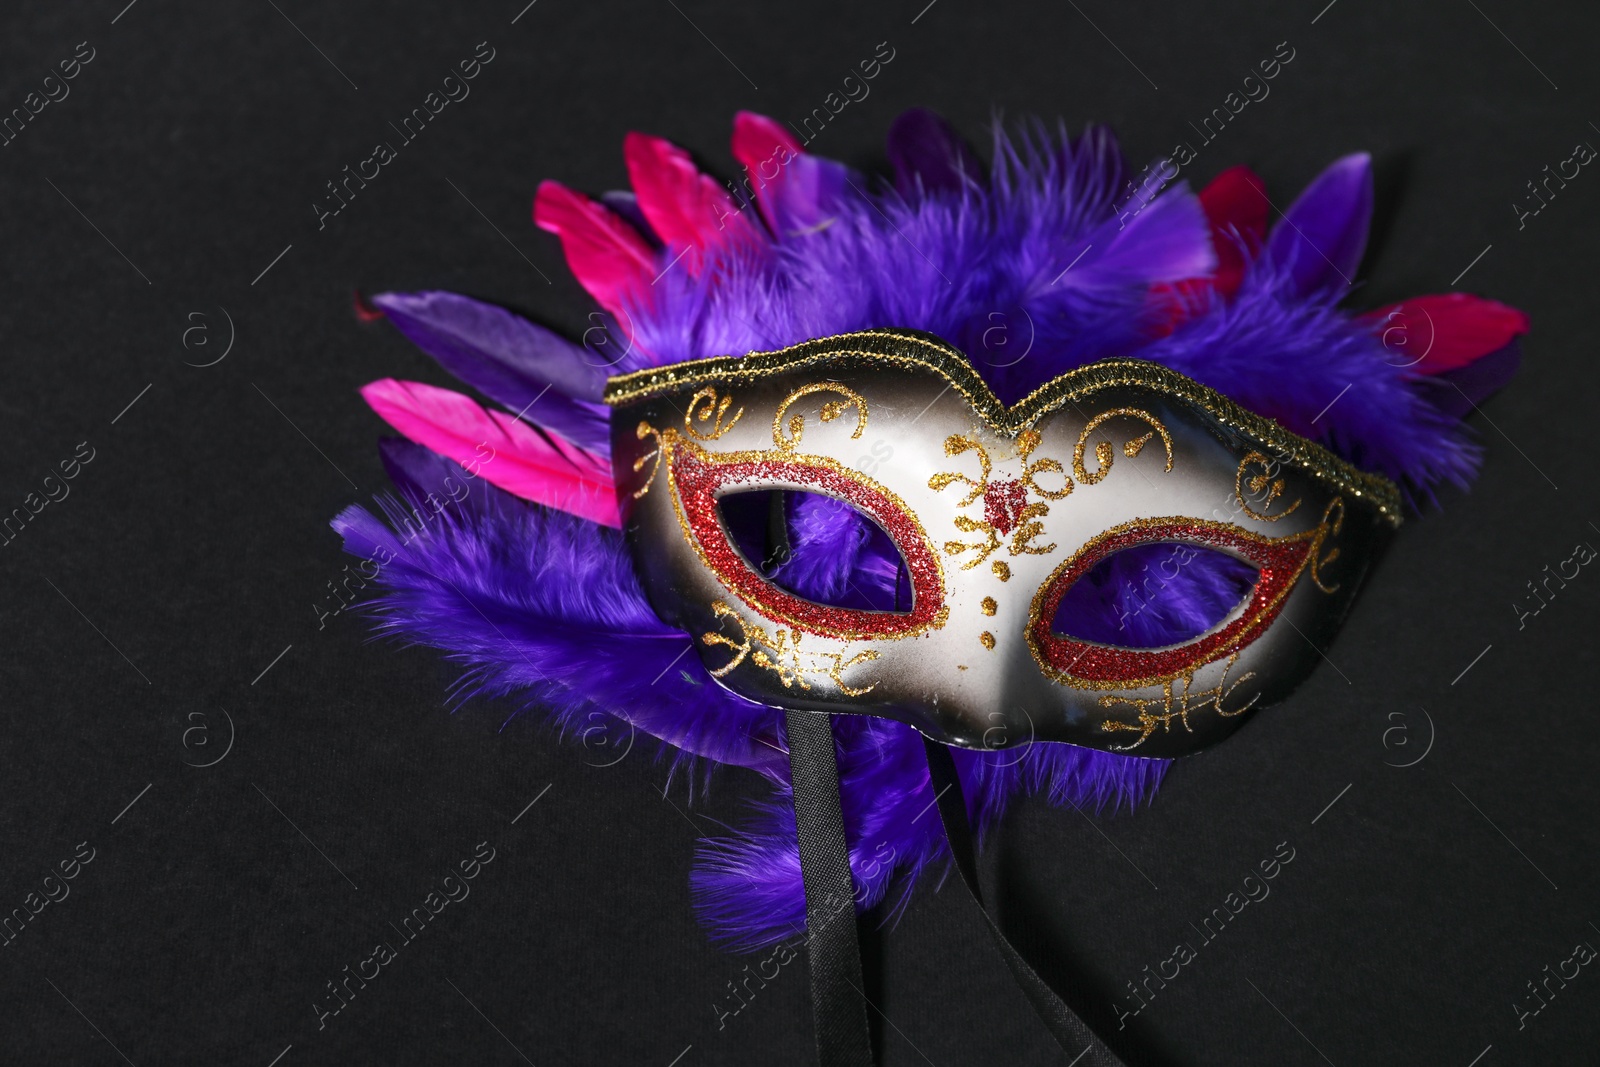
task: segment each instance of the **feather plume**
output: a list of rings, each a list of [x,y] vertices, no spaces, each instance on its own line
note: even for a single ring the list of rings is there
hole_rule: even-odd
[[[602,457],[610,457],[609,411],[600,401],[607,373],[598,356],[507,310],[447,292],[429,291],[416,293],[381,293],[371,299],[407,338],[439,362],[444,369],[522,417]]]
[[[521,502],[492,486],[469,480],[461,498],[419,518],[389,501],[380,501],[394,528],[358,505],[346,509],[332,522],[348,553],[378,562],[382,597],[368,605],[381,633],[403,641],[433,645],[467,670],[456,689],[457,699],[514,694],[542,707],[563,733],[584,735],[614,719],[678,749],[674,765],[695,759],[747,767],[776,778],[786,766],[779,712],[741,698],[718,685],[689,651],[691,636],[662,623],[646,603],[619,533],[557,511]],[[401,462],[424,469],[437,466],[414,452]]]
[[[961,195],[969,186],[980,187],[986,177],[976,155],[939,115],[927,108],[913,108],[904,112],[891,124],[887,136],[887,155],[895,173],[895,184],[902,196],[945,194]]]
[[[1395,361],[1422,374],[1438,374],[1463,368],[1492,353],[1497,352],[1528,331],[1530,321],[1525,313],[1495,301],[1460,292],[1419,296],[1366,313],[1360,320],[1370,324],[1388,349],[1395,354]]]
[[[505,414],[483,409],[466,396],[420,383],[383,379],[363,387],[362,395],[377,414],[406,437],[452,459],[513,494],[612,527],[620,526],[620,512],[609,461]]]
[[[1306,297],[1328,289],[1340,295],[1353,284],[1366,244],[1373,203],[1373,184],[1370,155],[1358,152],[1338,160],[1317,177],[1290,206],[1268,235],[1264,258],[1286,273],[1282,281],[1293,292]]]
[[[701,252],[725,246],[752,247],[756,236],[748,218],[741,214],[742,208],[715,180],[701,173],[687,153],[661,138],[630,132],[624,140],[624,157],[641,211],[653,230],[668,247],[692,250],[684,262],[690,274],[698,273]]]
[[[534,223],[560,238],[569,267],[580,283],[601,306],[620,318],[627,301],[642,297],[655,273],[655,252],[639,233],[609,209],[555,182],[545,180],[537,189],[534,208]]]

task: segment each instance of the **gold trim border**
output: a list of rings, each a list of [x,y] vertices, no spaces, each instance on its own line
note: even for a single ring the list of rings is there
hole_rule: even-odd
[[[785,373],[837,365],[886,366],[929,372],[946,380],[997,435],[1013,437],[1045,415],[1104,389],[1126,386],[1144,387],[1194,404],[1231,429],[1246,435],[1265,451],[1312,474],[1335,489],[1371,506],[1394,527],[1403,521],[1399,487],[1383,476],[1363,471],[1320,446],[1168,367],[1142,360],[1110,359],[1082,366],[1052,379],[1008,409],[994,394],[962,352],[932,334],[903,329],[879,329],[821,338],[773,351],[690,360],[609,378],[602,399],[613,407],[707,383],[741,384]]]

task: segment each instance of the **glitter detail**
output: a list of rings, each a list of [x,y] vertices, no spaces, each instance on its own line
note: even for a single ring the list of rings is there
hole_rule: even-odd
[[[646,420],[642,420],[637,424],[635,432],[637,439],[642,440],[652,437],[657,445],[654,449],[642,455],[634,461],[632,468],[636,475],[648,461],[655,460],[651,473],[641,486],[630,495],[636,500],[645,496],[652,486],[659,472],[664,449],[661,433]]]
[[[804,677],[808,674],[820,674],[831,680],[842,695],[853,697],[866,695],[876,687],[876,682],[864,687],[852,687],[842,681],[842,671],[858,664],[878,659],[880,653],[870,648],[846,659],[844,651],[834,652],[801,649],[803,634],[798,630],[777,629],[775,637],[763,628],[746,620],[724,601],[717,598],[711,605],[715,618],[735,620],[743,633],[737,642],[718,632],[708,631],[701,636],[705,646],[724,646],[736,653],[723,667],[708,670],[713,677],[722,678],[746,661],[776,674],[784,688],[798,687],[804,691],[811,688]]]
[[[691,399],[684,416],[685,431],[700,441],[716,440],[728,433],[745,413],[742,407],[728,421],[724,422],[727,411],[732,402],[732,395],[723,396],[719,401],[715,386],[709,386],[697,392]],[[702,401],[707,402],[704,408],[699,407]],[[702,427],[696,426],[697,421]]]
[[[1265,513],[1282,493],[1286,484],[1284,479],[1273,477],[1277,469],[1277,464],[1260,452],[1252,451],[1242,459],[1236,472],[1235,497],[1242,511],[1251,518],[1262,521],[1274,522],[1295,511],[1302,503],[1298,498],[1286,509],[1276,514]],[[1259,511],[1247,500],[1244,492],[1246,471],[1253,466],[1261,467],[1261,472],[1249,479],[1247,484],[1252,494],[1266,494]]]
[[[958,472],[939,472],[929,478],[928,487],[935,491],[940,491],[957,481],[964,482],[972,487],[971,491],[957,503],[956,507],[964,507],[972,503],[985,493],[992,466],[986,449],[974,437],[967,435],[951,435],[943,444],[945,456],[955,456],[971,451],[975,453],[980,466],[980,475],[977,480]]]
[[[982,497],[984,501],[984,517],[979,519],[964,515],[954,516],[953,523],[959,531],[984,535],[977,542],[947,541],[943,546],[947,555],[955,556],[970,550],[975,555],[961,566],[964,571],[977,567],[1002,546],[1002,534],[1011,534],[1010,555],[1047,554],[1055,550],[1055,543],[1041,546],[1031,542],[1045,530],[1038,520],[1049,514],[1049,505],[1043,501],[1027,502],[1029,492],[1051,501],[1065,498],[1074,487],[1061,462],[1047,457],[1029,462],[1029,458],[1042,439],[1038,432],[1028,428],[1017,435],[1017,451],[1025,464],[1021,479],[991,483],[992,464],[985,446],[970,434],[948,436],[943,445],[947,457],[971,452],[976,456],[980,470],[976,479],[957,471],[940,472],[929,477],[928,488],[938,492],[960,481],[972,487],[955,507],[967,507]],[[1062,488],[1049,491],[1035,481],[1039,473],[1062,473]]]
[[[1166,451],[1166,472],[1173,470],[1173,452],[1170,434],[1162,423],[1149,413],[1136,408],[1113,408],[1100,413],[1090,420],[1081,431],[1074,450],[1073,466],[1074,476],[1083,484],[1090,485],[1098,483],[1110,473],[1114,456],[1110,442],[1100,441],[1094,450],[1098,466],[1092,474],[1086,470],[1084,462],[1085,449],[1091,434],[1105,422],[1115,417],[1127,417],[1139,419],[1152,427],[1154,432],[1160,434]],[[1136,457],[1153,435],[1148,433],[1141,438],[1129,440],[1123,447],[1124,456]]]
[[[777,451],[710,453],[670,430],[661,433],[672,497],[685,539],[728,590],[755,611],[778,623],[817,635],[842,639],[907,637],[942,627],[948,618],[942,564],[922,528],[904,501],[886,487],[830,458]],[[888,534],[905,560],[912,588],[912,609],[908,612],[869,611],[818,604],[774,586],[750,566],[732,544],[718,512],[717,498],[744,483],[767,489],[785,486],[827,495],[851,504],[881,526]]]
[[[997,611],[997,603],[993,597],[985,596],[980,603],[980,611],[986,616],[994,616]]]
[[[978,532],[984,534],[984,539],[974,543],[951,540],[944,543],[943,548],[947,555],[954,556],[966,551],[973,551],[977,554],[970,560],[962,565],[962,570],[971,570],[979,565],[1001,545],[998,533],[986,523],[963,516],[958,515],[953,520],[958,530],[965,532]]]
[[[784,434],[784,416],[795,402],[803,396],[825,392],[837,393],[842,398],[823,402],[820,411],[820,421],[827,422],[835,420],[846,410],[853,407],[857,412],[857,427],[851,435],[852,440],[860,438],[866,427],[868,416],[868,406],[865,398],[855,391],[838,383],[824,382],[805,385],[790,392],[780,403],[773,416],[772,431],[775,446],[782,451],[793,452],[801,442],[804,429],[804,416],[797,414],[790,417],[787,424],[788,436]]]
[[[1182,675],[1182,690],[1174,700],[1174,679],[1163,682],[1163,695],[1158,698],[1135,698],[1111,695],[1099,697],[1098,704],[1109,709],[1118,704],[1126,704],[1137,709],[1137,724],[1113,720],[1102,721],[1101,728],[1107,732],[1129,731],[1140,733],[1139,737],[1128,745],[1111,746],[1111,751],[1126,752],[1137,748],[1152,735],[1158,726],[1170,734],[1173,721],[1178,721],[1189,734],[1194,732],[1188,718],[1189,713],[1211,705],[1222,718],[1235,717],[1250,709],[1260,697],[1259,691],[1246,702],[1233,710],[1226,710],[1223,703],[1239,685],[1256,676],[1256,672],[1248,671],[1228,685],[1228,674],[1237,662],[1240,652],[1236,650],[1231,654],[1216,687],[1192,694],[1193,671]]]
[[[1009,564],[1004,561],[994,561],[991,566],[994,573],[1002,583],[1010,580],[1011,574]]]
[[[1268,538],[1231,524],[1184,517],[1141,519],[1117,525],[1096,536],[1055,569],[1034,595],[1025,632],[1030,650],[1044,674],[1064,684],[1085,689],[1132,689],[1165,684],[1249,645],[1275,620],[1286,598],[1308,567],[1323,592],[1334,592],[1317,578],[1317,570],[1334,557],[1318,558],[1324,542],[1342,527],[1343,501],[1335,497],[1316,528],[1279,538]],[[1066,592],[1099,561],[1122,549],[1158,542],[1189,543],[1227,551],[1258,566],[1260,573],[1247,605],[1211,631],[1185,643],[1158,649],[1136,649],[1098,644],[1053,633],[1052,622]]]
[[[1002,404],[960,351],[930,334],[904,330],[871,330],[814,340],[775,351],[686,361],[613,377],[608,381],[604,401],[614,406],[700,384],[715,382],[742,383],[804,369],[833,369],[852,366],[887,367],[930,372],[944,378],[998,436],[1014,437],[1050,412],[1088,398],[1100,390],[1125,386],[1148,388],[1196,405],[1225,426],[1247,437],[1262,450],[1311,473],[1338,492],[1374,507],[1394,527],[1401,522],[1401,497],[1397,486],[1386,478],[1360,470],[1315,443],[1301,437],[1170,368],[1140,360],[1106,360],[1080,367],[1049,381],[1010,408]]]
[[[979,636],[980,643],[987,649],[992,651],[996,645],[996,640],[992,632],[984,631]]]
[[[984,491],[984,520],[1002,534],[1010,534],[1021,520],[1021,514],[1027,503],[1027,488],[1022,482],[1015,480],[990,483]]]

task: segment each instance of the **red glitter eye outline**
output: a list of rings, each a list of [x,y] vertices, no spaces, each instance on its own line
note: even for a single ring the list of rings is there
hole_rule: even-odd
[[[926,533],[904,503],[888,489],[826,457],[754,452],[713,454],[680,440],[670,456],[668,476],[681,525],[700,557],[728,589],[751,608],[775,622],[818,635],[840,639],[898,639],[942,627],[948,618],[942,564]],[[845,608],[815,603],[781,589],[755,571],[734,546],[719,516],[718,497],[733,489],[788,489],[825,494],[847,502],[878,523],[888,534],[906,563],[912,591],[912,610],[895,613]]]
[[[1092,539],[1055,570],[1034,595],[1026,634],[1028,645],[1040,667],[1054,680],[1083,689],[1128,689],[1162,685],[1251,644],[1275,621],[1287,597],[1309,565],[1315,571],[1318,551],[1329,534],[1337,532],[1343,511],[1336,500],[1317,528],[1280,538],[1268,538],[1231,524],[1181,517],[1138,520],[1117,526]],[[1052,632],[1052,622],[1065,593],[1097,563],[1120,550],[1158,542],[1186,543],[1229,552],[1259,567],[1257,580],[1242,610],[1231,613],[1231,620],[1182,644],[1158,649],[1137,649],[1099,644]]]

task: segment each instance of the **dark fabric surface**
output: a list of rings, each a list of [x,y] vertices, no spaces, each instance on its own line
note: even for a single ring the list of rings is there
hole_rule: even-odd
[[[895,56],[810,146],[862,167],[884,167],[883,135],[902,108],[927,104],[980,144],[991,112],[1112,122],[1139,161],[1191,142],[1197,183],[1238,162],[1257,168],[1280,206],[1337,155],[1368,148],[1378,161],[1378,231],[1355,302],[1366,308],[1459,284],[1531,312],[1520,378],[1470,419],[1488,452],[1477,488],[1404,525],[1318,673],[1219,749],[1179,763],[1148,809],[1099,816],[1023,803],[982,856],[985,895],[1030,963],[1108,1033],[1130,1065],[1593,1063],[1600,1034],[1600,977],[1569,961],[1580,941],[1600,945],[1592,677],[1600,577],[1551,580],[1581,541],[1600,545],[1593,450],[1600,179],[1586,169],[1536,202],[1527,188],[1599,136],[1593,49],[1600,11],[1487,2],[1111,4],[798,4],[348,3],[13,3],[0,39],[0,109],[19,107],[74,55],[92,56],[0,153],[2,513],[23,505],[65,461],[77,474],[1,551],[0,910],[39,908],[0,948],[0,1063],[805,1064],[813,1054],[805,968],[787,964],[751,998],[728,999],[750,965],[710,945],[690,914],[686,878],[693,845],[765,792],[754,775],[728,771],[692,794],[640,740],[598,731],[562,740],[509,703],[448,710],[453,669],[430,652],[377,646],[329,592],[348,573],[327,519],[382,488],[377,421],[354,391],[379,376],[447,381],[389,327],[354,321],[352,290],[448,288],[507,304],[576,338],[593,308],[529,217],[535,183],[550,176],[594,193],[624,184],[620,142],[629,128],[667,135],[728,175],[727,129],[738,107],[798,123],[886,40]],[[866,937],[866,979],[888,1065],[1061,1062],[961,893],[927,882],[895,925]],[[326,184],[354,168],[483,41],[494,51],[464,100],[450,104],[336,215]],[[1194,132],[1283,41],[1295,58],[1207,144]]]

